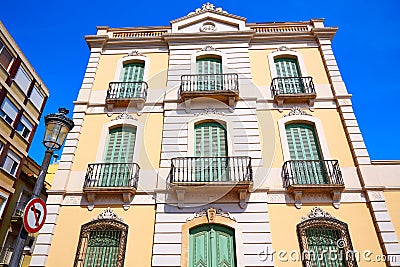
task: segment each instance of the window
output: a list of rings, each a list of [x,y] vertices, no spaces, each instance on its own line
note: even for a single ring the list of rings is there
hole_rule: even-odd
[[[216,122],[204,122],[199,124],[195,125],[195,149],[194,154],[196,158],[195,161],[195,173],[196,181],[205,181],[209,182],[214,181],[225,181],[229,179],[228,171],[229,167],[229,164],[227,156],[228,152],[226,129],[220,124]]]
[[[4,210],[7,202],[8,196],[5,194],[1,192],[0,193],[0,218],[2,217],[3,213]]]
[[[25,116],[22,116],[20,122],[18,123],[16,131],[21,134],[21,136],[25,138],[26,139],[28,139],[33,128],[33,125],[29,122]]]
[[[42,93],[40,91],[35,85],[30,96],[31,103],[32,102],[36,108],[40,110],[42,106],[43,100],[44,102],[44,97]]]
[[[302,184],[323,184],[327,183],[327,178],[325,170],[325,166],[323,162],[318,140],[314,127],[307,124],[296,123],[292,124],[287,124],[285,127],[290,156],[296,172],[297,183]]]
[[[336,219],[328,213],[317,207],[315,207],[304,221],[297,225],[297,230],[304,266],[333,267],[352,267],[357,266],[354,256],[352,245],[348,229],[347,224]]]
[[[278,89],[281,94],[289,94],[304,93],[304,88],[303,83],[301,77],[300,69],[298,64],[297,59],[287,58],[275,58],[274,61],[277,75]]]
[[[23,92],[26,94],[28,90],[32,80],[31,79],[22,67],[19,67],[14,79],[15,81]]]
[[[82,266],[85,267],[95,267],[99,266],[106,267],[120,267],[124,266],[124,260],[126,247],[128,226],[119,220],[119,218],[115,219],[108,216],[105,218],[97,219],[85,224],[81,228],[81,232],[74,264],[74,267]]]
[[[14,59],[14,58],[7,48],[6,48],[4,44],[0,39],[0,64],[6,69],[4,70],[8,70],[10,66]]]
[[[215,267],[219,266],[232,267],[236,266],[235,238],[233,229],[217,224],[207,224],[198,226],[189,230],[189,267],[196,267],[200,266],[209,267]]]
[[[3,169],[12,175],[15,175],[16,172],[19,164],[21,160],[22,159],[15,154],[15,153],[10,150],[9,150],[3,162],[2,167]]]
[[[222,60],[219,58],[198,58],[196,61],[196,67],[198,76],[197,77],[197,90],[222,90],[223,83],[222,68]]]
[[[1,105],[0,112],[0,116],[11,125],[15,119],[18,113],[18,108],[6,97]]]
[[[143,77],[144,73],[145,63],[128,63],[124,64],[120,80],[124,83],[121,85],[121,89],[118,96],[120,98],[132,98],[141,97]]]

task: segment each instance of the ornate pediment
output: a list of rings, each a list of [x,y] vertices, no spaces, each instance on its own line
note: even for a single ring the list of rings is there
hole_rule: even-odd
[[[232,217],[231,216],[229,212],[226,212],[221,209],[216,209],[212,207],[211,207],[207,209],[202,209],[201,211],[197,212],[194,213],[191,217],[187,218],[186,222],[187,221],[190,221],[196,218],[202,217],[205,216],[207,217],[209,223],[213,223],[215,220],[216,216],[219,216],[227,218],[231,220],[236,221],[236,219]]]
[[[331,214],[323,210],[322,208],[318,207],[314,207],[307,215],[307,217],[302,217],[302,221],[310,219],[321,218],[327,218],[331,219],[334,218]]]
[[[113,119],[112,120],[112,121],[119,120],[138,120],[131,115],[125,112],[124,112],[122,113]]]
[[[292,107],[289,113],[285,115],[282,116],[285,117],[292,116],[301,115],[306,115],[311,116],[311,115],[302,110],[300,107],[296,106]]]
[[[120,221],[121,221],[122,223],[123,219],[119,217],[118,216],[110,207],[107,207],[103,212],[99,214],[97,218],[93,220],[101,220],[110,219]]]
[[[226,11],[219,7],[215,7],[214,4],[207,2],[200,7],[189,13],[185,16],[172,21],[171,22],[172,28],[172,32],[183,32],[187,33],[204,32],[212,32],[231,31],[246,30],[245,21],[247,19],[234,15],[230,14]]]

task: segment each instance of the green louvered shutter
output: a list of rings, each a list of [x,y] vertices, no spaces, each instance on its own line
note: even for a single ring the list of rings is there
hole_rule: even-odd
[[[132,163],[133,159],[136,135],[136,127],[124,127],[120,127],[114,128],[109,131],[108,139],[104,161],[107,163]],[[131,166],[126,164],[119,165],[115,164],[109,164],[104,166],[102,173],[101,182],[100,184],[103,186],[126,186],[130,177]]]
[[[203,58],[201,59],[197,59],[196,63],[197,73],[199,75],[197,79],[197,90],[208,91],[221,90],[223,85],[223,81],[222,72],[222,64],[221,59],[213,58]]]
[[[88,241],[87,245],[87,249],[84,261],[84,267],[96,267],[100,266],[105,267],[113,267],[117,266],[117,262],[119,251],[120,241],[121,235],[121,231],[113,230],[96,230],[90,232]]]
[[[342,248],[338,247],[338,240],[340,239],[340,235],[339,230],[319,227],[314,227],[312,228],[306,229],[307,250],[314,253],[315,257],[311,257],[309,266],[322,267],[343,267],[347,266],[345,260],[346,256]]]
[[[292,77],[290,78],[278,79],[278,84],[279,90],[281,94],[290,94],[303,93],[304,89],[301,78],[295,78],[297,77],[301,77],[301,75],[298,64],[297,60],[289,58],[278,58],[274,60],[277,73],[277,77],[283,78],[284,77]]]
[[[142,86],[144,71],[144,63],[131,63],[127,64],[124,64],[123,69],[121,76],[121,81],[126,83],[121,85],[121,89],[119,93],[119,97],[122,98],[129,98],[140,97]]]
[[[226,158],[227,154],[227,145],[226,130],[221,124],[214,122],[205,122],[195,126],[195,157],[203,157],[196,159],[195,165],[195,180],[208,182],[215,181],[226,181],[229,179],[228,170],[228,162]]]
[[[327,181],[324,165],[321,161],[322,158],[317,137],[313,126],[305,124],[288,124],[286,127],[286,132],[289,149],[291,160],[295,160],[299,161],[292,163],[295,168],[295,172],[297,183],[302,184],[325,184]]]
[[[220,225],[212,224],[207,224],[194,228],[190,230],[189,251],[189,267],[236,267],[234,231],[231,229]]]

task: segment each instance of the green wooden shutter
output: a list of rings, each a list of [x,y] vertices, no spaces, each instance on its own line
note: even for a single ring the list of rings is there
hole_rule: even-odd
[[[121,231],[113,230],[97,230],[89,232],[89,239],[87,244],[87,248],[84,263],[84,267],[98,267],[96,266],[112,267],[117,266],[117,262],[119,251],[120,241],[121,235]]]
[[[212,224],[207,224],[190,229],[189,248],[189,267],[236,267],[234,231],[231,229],[220,225]]]
[[[317,137],[313,126],[305,124],[295,124],[290,124],[286,125],[286,133],[289,149],[291,160],[295,160],[299,161],[292,163],[295,169],[295,173],[297,176],[297,182],[303,184],[319,184],[328,182],[323,162],[321,162],[322,158]]]
[[[107,163],[132,163],[133,159],[136,135],[136,127],[125,127],[120,127],[114,128],[109,131],[108,140],[106,150],[104,157],[104,161]],[[110,186],[126,186],[130,177],[131,166],[127,165],[108,164],[103,167],[102,172],[100,179],[100,185],[105,187]]]
[[[339,230],[319,227],[315,227],[306,229],[306,235],[307,249],[315,254],[310,260],[310,266],[323,267],[345,267],[346,265],[345,260],[346,256],[342,248],[338,247],[337,243],[340,238]]]
[[[194,155],[197,157],[203,157],[196,160],[195,165],[195,180],[208,182],[213,181],[225,181],[229,179],[228,170],[228,161],[225,157],[227,156],[227,145],[226,130],[221,124],[214,122],[205,122],[207,123],[202,123],[195,126],[195,151]],[[214,158],[216,157],[223,157],[221,158]]]
[[[278,58],[274,60],[277,73],[277,77],[283,78],[284,77],[290,77],[292,78],[278,79],[278,86],[281,94],[292,94],[301,93],[305,90],[301,79],[295,77],[301,77],[301,75],[297,60],[289,58]]]
[[[122,98],[127,98],[140,97],[141,90],[142,86],[141,82],[143,81],[144,69],[145,66],[144,63],[130,63],[128,64],[124,64],[121,76],[121,81],[126,83],[121,85],[121,89],[119,93],[119,97]]]
[[[200,74],[197,79],[197,90],[206,90],[210,91],[215,90],[222,90],[223,80],[222,75],[217,74],[222,74],[222,63],[221,59],[213,58],[203,58],[201,59],[197,59],[196,64],[197,74]],[[216,73],[217,75],[212,75]]]

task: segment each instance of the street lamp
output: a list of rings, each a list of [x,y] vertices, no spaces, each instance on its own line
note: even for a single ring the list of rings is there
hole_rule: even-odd
[[[31,198],[39,197],[42,190],[45,179],[52,155],[53,155],[54,151],[59,150],[63,144],[68,132],[72,129],[74,125],[73,121],[66,116],[69,111],[65,108],[59,108],[59,113],[53,113],[45,116],[45,122],[46,128],[43,141],[43,144],[46,148],[45,154],[37,180],[35,184]],[[9,266],[12,267],[18,267],[19,265],[24,246],[28,233],[23,226],[22,226],[13,251]]]

